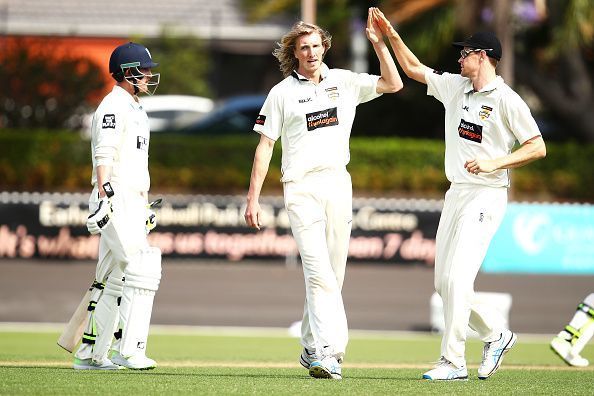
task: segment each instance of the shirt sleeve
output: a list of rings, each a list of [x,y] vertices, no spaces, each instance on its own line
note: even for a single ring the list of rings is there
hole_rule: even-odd
[[[358,73],[350,72],[350,84],[352,89],[356,92],[357,102],[359,104],[367,102],[376,98],[382,95],[381,93],[377,93],[377,84],[380,77],[381,76],[364,73]]]
[[[116,156],[121,143],[124,125],[125,123],[124,116],[121,111],[118,111],[117,106],[107,106],[97,110],[95,114],[93,123],[96,135],[95,157],[97,165],[112,165]]]
[[[282,131],[283,119],[283,100],[277,89],[273,88],[268,95],[254,125],[253,130],[275,141],[280,137]]]
[[[451,97],[457,90],[456,88],[465,83],[467,79],[457,74],[442,72],[427,67],[425,70],[425,79],[427,83],[427,95],[434,97],[442,103],[446,103],[450,101]]]
[[[541,135],[537,124],[533,117],[529,108],[522,98],[515,92],[506,96],[501,102],[504,116],[504,120],[510,130],[514,135],[520,144],[524,144],[528,140]]]

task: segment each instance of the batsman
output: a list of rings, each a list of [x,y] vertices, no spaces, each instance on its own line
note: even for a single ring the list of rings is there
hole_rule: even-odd
[[[153,369],[157,363],[146,356],[147,341],[154,296],[161,280],[161,253],[158,248],[150,247],[147,240],[147,233],[156,226],[154,213],[147,202],[150,183],[148,167],[148,154],[150,135],[149,120],[138,99],[138,93],[152,94],[159,84],[160,74],[150,71],[159,64],[154,62],[148,49],[139,44],[130,42],[115,48],[109,60],[109,70],[116,83],[112,90],[102,101],[93,117],[91,146],[93,167],[92,174],[93,189],[89,201],[90,215],[87,222],[87,228],[91,234],[100,234],[97,268],[84,321],[88,321],[79,347],[75,354],[73,369],[87,369],[110,370],[123,368],[138,369]],[[73,345],[64,345],[62,338],[57,342],[67,350]]]

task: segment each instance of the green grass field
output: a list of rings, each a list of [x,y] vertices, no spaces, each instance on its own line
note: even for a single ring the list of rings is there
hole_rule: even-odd
[[[0,328],[0,395],[30,394],[45,395],[55,394],[66,395],[116,394],[131,395],[182,394],[216,394],[329,395],[434,394],[479,395],[524,394],[529,395],[546,394],[593,395],[594,368],[578,369],[567,367],[549,350],[546,337],[538,338],[520,335],[518,344],[506,357],[501,369],[490,379],[483,381],[477,379],[476,370],[481,357],[482,344],[474,339],[468,342],[467,353],[470,379],[466,381],[446,382],[434,382],[421,380],[422,373],[431,367],[439,352],[439,336],[419,334],[382,334],[353,332],[343,367],[343,381],[312,379],[297,361],[301,348],[297,339],[286,336],[280,331],[250,331],[242,335],[214,329],[198,331],[155,328],[149,339],[148,355],[157,360],[160,366],[153,371],[75,371],[71,369],[72,356],[56,345],[57,329],[19,331],[13,328]],[[594,362],[594,348],[590,344],[584,352],[584,356]]]

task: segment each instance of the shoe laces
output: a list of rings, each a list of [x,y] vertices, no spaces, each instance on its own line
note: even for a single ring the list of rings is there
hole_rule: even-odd
[[[504,333],[501,333],[499,338],[496,340],[489,342],[485,342],[485,344],[483,348],[483,361],[488,356],[490,348],[492,344],[502,340],[504,336]]]
[[[484,347],[483,348],[482,358],[483,362],[487,356],[489,348],[491,343],[485,343]]]
[[[437,367],[450,364],[451,362],[443,356],[441,356],[437,361],[433,362],[435,366],[436,367]]]

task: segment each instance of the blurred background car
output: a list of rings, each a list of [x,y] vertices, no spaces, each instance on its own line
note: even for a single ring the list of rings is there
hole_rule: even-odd
[[[140,102],[147,113],[149,120],[151,132],[174,132],[182,129],[197,122],[213,111],[215,107],[215,102],[208,98],[198,96],[186,95],[155,95],[151,96],[143,96],[139,97]],[[82,124],[82,136],[90,140],[93,114],[92,112],[83,117]]]
[[[215,135],[224,134],[235,134],[248,133],[252,131],[253,127],[266,98],[266,95],[243,95],[232,97],[220,103],[211,113],[191,124],[186,126],[178,131],[178,133]]]
[[[201,119],[213,110],[214,106],[214,101],[208,98],[188,95],[156,95],[154,96],[144,96],[139,98],[141,103],[149,118],[151,132],[175,131],[183,128],[196,122]]]

